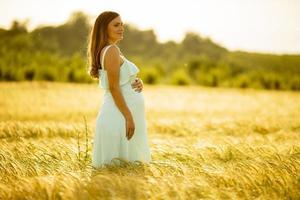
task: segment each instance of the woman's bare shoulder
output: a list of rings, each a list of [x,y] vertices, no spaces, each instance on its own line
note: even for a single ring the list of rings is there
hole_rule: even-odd
[[[109,46],[105,46],[104,49],[103,47],[100,53],[100,60],[103,60],[101,59],[105,60],[104,57],[111,57],[117,54],[119,51],[118,47],[115,45],[107,45]],[[105,54],[103,57],[104,52]]]
[[[105,57],[116,58],[118,58],[119,54],[119,50],[118,47],[114,46],[116,45],[111,45],[111,46],[107,48],[109,49],[107,49]]]
[[[106,70],[116,68],[120,66],[120,60],[119,51],[117,47],[112,45],[112,46],[109,47],[106,52],[104,56],[103,57],[103,62]]]

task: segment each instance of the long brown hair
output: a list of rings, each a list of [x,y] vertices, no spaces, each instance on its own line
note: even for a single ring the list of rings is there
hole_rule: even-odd
[[[107,45],[108,41],[108,24],[115,18],[119,16],[119,14],[115,12],[111,11],[103,11],[97,18],[92,28],[89,36],[88,51],[87,51],[89,70],[89,75],[94,78],[99,78],[99,69],[103,69],[102,68],[100,61],[100,54],[102,49]]]

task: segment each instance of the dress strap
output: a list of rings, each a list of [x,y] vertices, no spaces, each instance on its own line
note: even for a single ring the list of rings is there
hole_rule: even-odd
[[[103,48],[105,48],[103,53],[101,61],[101,65],[104,71],[104,60],[106,52],[109,48],[109,47],[114,45],[115,46],[119,49],[115,44],[110,44],[112,45],[107,45],[107,46]]]

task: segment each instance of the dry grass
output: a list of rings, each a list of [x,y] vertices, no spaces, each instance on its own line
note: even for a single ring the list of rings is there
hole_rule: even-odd
[[[102,92],[96,85],[61,83],[31,82],[0,84],[0,199],[201,199],[300,199],[300,93],[271,91],[227,89],[214,89],[199,87],[145,86],[144,90],[147,112],[148,132],[153,162],[147,165],[139,162],[131,163],[124,162],[120,167],[112,166],[99,170],[91,168],[91,148],[93,141],[93,133],[96,116],[102,102]]]

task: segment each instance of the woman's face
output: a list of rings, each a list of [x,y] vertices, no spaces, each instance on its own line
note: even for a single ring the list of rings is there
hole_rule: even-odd
[[[118,17],[114,18],[108,25],[108,39],[113,42],[119,41],[119,40],[123,39],[123,35],[124,31],[123,23],[119,15]]]

